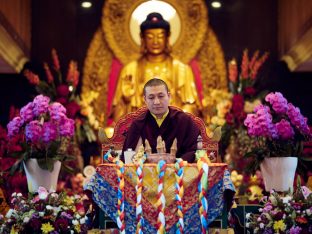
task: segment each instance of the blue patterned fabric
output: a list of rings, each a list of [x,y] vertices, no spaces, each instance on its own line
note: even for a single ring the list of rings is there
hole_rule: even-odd
[[[98,206],[114,221],[116,222],[117,208],[117,191],[112,188],[110,184],[105,181],[99,174],[95,174],[91,179],[89,183],[85,185],[84,189],[92,192],[93,199]],[[223,197],[223,193],[225,189],[229,189],[235,192],[234,186],[231,181],[229,172],[226,170],[224,174],[224,178],[217,183],[209,190],[208,195],[208,225],[219,216],[221,215],[223,208],[224,202]],[[201,227],[200,218],[198,212],[198,203],[196,203],[184,214],[185,233],[196,234],[201,232]],[[125,200],[125,215],[126,233],[135,233],[136,229],[135,207],[133,207]],[[145,219],[143,230],[144,233],[150,233],[152,234],[158,231]],[[168,233],[171,234],[175,233],[175,225],[173,225]]]

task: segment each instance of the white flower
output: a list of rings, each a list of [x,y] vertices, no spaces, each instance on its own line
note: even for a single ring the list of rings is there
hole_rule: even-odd
[[[290,200],[291,202],[292,198],[293,197],[287,196],[286,197],[282,197],[282,200],[284,204],[290,203],[289,202]]]
[[[39,216],[42,217],[44,216],[44,212],[39,212]]]
[[[75,219],[73,220],[72,221],[73,225],[78,225],[80,223]]]
[[[259,218],[258,216],[257,221],[260,222],[261,220],[260,216]]]
[[[74,231],[72,230],[69,232],[72,234],[74,234]]]
[[[309,217],[312,213],[310,209],[306,209],[306,212]]]
[[[84,224],[85,222],[85,218],[81,218],[80,220],[80,224]]]
[[[41,200],[45,200],[47,197],[49,193],[48,192],[44,187],[39,187],[38,189],[39,199]]]
[[[259,225],[260,229],[263,229],[265,227],[264,223],[260,223]]]
[[[246,225],[246,228],[248,228],[250,227],[250,223],[246,223],[245,227]]]
[[[10,219],[14,211],[13,209],[9,209],[9,210],[6,215],[5,217],[9,219],[9,217]]]
[[[250,219],[251,217],[251,213],[247,213],[246,215],[246,219]]]
[[[13,192],[11,196],[14,197],[16,196],[16,192],[14,192],[14,194]]]
[[[17,197],[22,197],[22,193],[17,193]]]
[[[75,214],[75,216],[78,220],[79,219],[82,217],[78,214]]]
[[[29,217],[25,217],[23,221],[24,223],[28,223],[30,219]]]

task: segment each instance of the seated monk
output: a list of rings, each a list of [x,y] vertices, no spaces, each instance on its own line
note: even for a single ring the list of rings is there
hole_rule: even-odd
[[[177,140],[177,148],[176,157],[189,162],[194,162],[195,158],[195,152],[197,148],[197,139],[200,134],[200,130],[196,124],[186,113],[169,107],[169,102],[171,98],[171,94],[169,92],[167,84],[162,80],[157,78],[153,78],[144,85],[143,94],[145,103],[148,109],[146,113],[134,120],[127,134],[123,147],[123,152],[128,149],[137,149],[139,145],[143,144],[144,145],[147,140],[151,148],[152,153],[157,153],[157,139],[160,135],[165,143],[166,153],[170,153],[170,149],[175,139]],[[121,158],[124,162],[124,156],[122,153]]]
[[[196,88],[193,74],[191,68],[187,65],[174,58],[170,54],[169,38],[170,34],[170,24],[158,13],[150,13],[145,20],[140,26],[141,34],[141,50],[142,56],[136,61],[131,62],[124,67],[120,74],[112,105],[112,110],[111,117],[115,122],[126,114],[136,110],[144,104],[142,92],[144,83],[153,78],[157,77],[165,81],[168,85],[171,96],[171,105],[179,107],[188,112],[198,115],[201,109],[201,105],[199,99]]]

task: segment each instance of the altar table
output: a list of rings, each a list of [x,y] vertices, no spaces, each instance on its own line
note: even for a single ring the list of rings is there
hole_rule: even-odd
[[[96,174],[92,177],[89,183],[85,185],[85,190],[90,190],[94,201],[105,213],[109,217],[116,222],[117,210],[117,194],[118,186],[116,168],[116,164],[100,164],[96,170]],[[227,168],[227,164],[219,163],[213,163],[209,166],[208,187],[208,222],[209,224],[221,214],[225,203],[223,195],[226,190],[235,191],[234,187],[230,179],[230,174]],[[184,233],[194,234],[201,233],[201,225],[198,210],[198,193],[197,189],[198,183],[198,170],[196,164],[188,164],[184,171],[183,181],[184,189],[184,196],[182,200],[184,211]],[[143,183],[142,202],[144,222],[143,233],[157,233],[157,207],[155,206],[157,199],[158,175],[156,170],[157,164],[144,164],[143,171]],[[125,169],[125,217],[126,233],[135,233],[136,229],[135,207],[136,205],[136,192],[135,188],[136,182],[136,170],[134,164],[126,164]],[[175,225],[178,220],[176,213],[177,209],[175,202],[175,179],[174,164],[167,164],[166,172],[164,178],[164,193],[166,200],[165,214],[166,222],[166,229],[167,233],[175,233]]]

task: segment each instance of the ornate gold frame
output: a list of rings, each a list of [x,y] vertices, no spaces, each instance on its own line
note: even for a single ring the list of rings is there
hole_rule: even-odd
[[[84,65],[82,85],[82,94],[86,97],[90,91],[98,93],[93,100],[89,100],[89,104],[92,108],[92,113],[101,126],[105,125],[107,116],[105,116],[106,106],[106,95],[108,88],[108,79],[113,58],[115,57],[124,64],[136,59],[139,57],[139,48],[133,40],[130,33],[129,24],[131,15],[137,6],[146,1],[143,0],[108,0],[104,3],[102,18],[102,25],[95,34],[90,44]],[[191,59],[196,58],[199,63],[204,92],[204,94],[208,92],[210,88],[218,88],[227,89],[226,71],[223,53],[222,49],[215,35],[208,24],[208,17],[207,8],[205,2],[201,0],[162,0],[173,6],[176,10],[181,20],[181,32],[179,37],[173,46],[173,56],[187,64]]]

